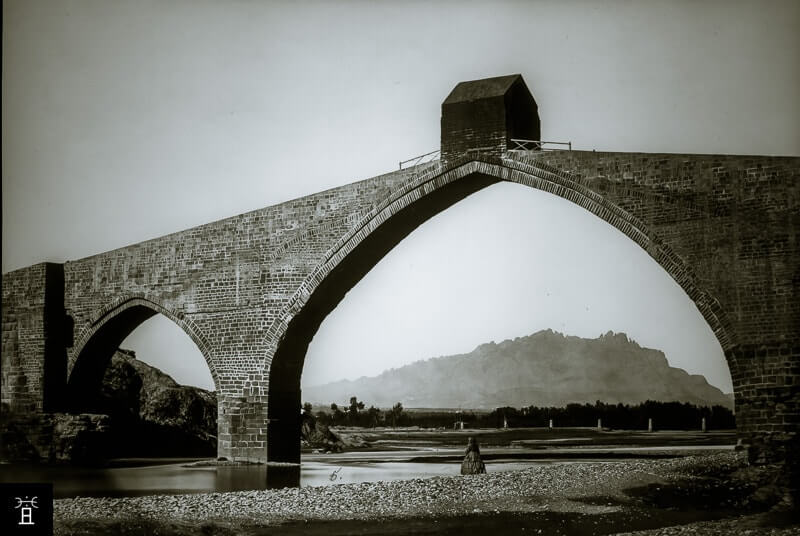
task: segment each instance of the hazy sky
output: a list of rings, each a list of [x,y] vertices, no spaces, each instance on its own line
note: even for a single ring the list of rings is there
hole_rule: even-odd
[[[2,106],[3,272],[39,262],[75,259],[390,171],[403,159],[438,148],[440,103],[458,81],[521,72],[539,104],[543,139],[570,140],[577,149],[800,155],[800,2],[754,1],[457,2],[417,3],[361,2],[43,1],[4,1]],[[678,287],[650,258],[610,226],[559,198],[514,185],[496,185],[471,197],[424,225],[381,262],[325,321],[309,352],[303,385],[368,374],[421,358],[468,351],[481,342],[525,335],[547,327],[592,338],[607,330],[624,331],[643,345],[663,349],[672,364],[704,375],[727,392],[731,381],[718,345],[700,315]],[[210,386],[210,376],[187,336],[163,318],[143,324],[124,344],[185,382]]]

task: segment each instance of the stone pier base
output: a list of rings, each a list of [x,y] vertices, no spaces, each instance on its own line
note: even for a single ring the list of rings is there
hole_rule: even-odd
[[[267,408],[265,402],[251,400],[247,397],[238,397],[218,394],[218,456],[233,460],[266,463],[267,459]]]
[[[755,465],[784,464],[784,481],[780,485],[786,489],[787,501],[798,505],[798,483],[800,479],[800,437],[797,432],[800,424],[800,341],[761,345],[741,346],[726,352],[730,367],[736,398],[736,420],[739,439],[746,446],[750,463]]]

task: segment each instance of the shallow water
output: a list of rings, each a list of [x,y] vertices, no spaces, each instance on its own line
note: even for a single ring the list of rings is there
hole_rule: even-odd
[[[267,466],[263,465],[206,467],[188,467],[189,459],[125,460],[127,466],[100,468],[0,465],[0,482],[53,482],[55,498],[82,496],[126,496],[240,491],[302,486],[323,486],[344,483],[403,480],[459,474],[463,449],[450,447],[418,447],[413,449],[352,452],[336,454],[303,454],[301,466]],[[653,450],[687,450],[687,447],[634,447],[520,449],[516,448],[487,448],[482,451],[488,472],[514,470],[543,464],[596,462],[613,455],[615,461]],[[718,450],[733,446],[691,446],[691,450],[711,448]],[[568,458],[572,454],[577,454],[578,458]]]
[[[393,460],[376,461],[374,457],[366,462],[353,457],[339,457],[321,462],[316,455],[314,460],[305,459],[300,467],[252,466],[186,467],[186,461],[132,467],[92,468],[0,465],[0,482],[53,482],[55,498],[82,496],[121,496],[238,491],[297,486],[315,486],[374,481],[387,481],[442,476],[459,475],[461,465],[457,462],[423,463]],[[577,463],[545,460],[527,461],[495,461],[487,466],[488,471],[510,470],[548,463]]]

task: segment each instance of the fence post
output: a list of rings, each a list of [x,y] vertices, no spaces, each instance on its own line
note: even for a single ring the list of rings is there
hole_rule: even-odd
[[[602,422],[600,418],[598,418],[597,423],[597,430],[600,431],[602,430]]]
[[[701,423],[701,428],[702,432],[706,432],[707,430],[706,423],[706,419],[707,418],[703,417]]]
[[[653,430],[653,420],[652,418],[648,418],[648,432],[652,432]]]
[[[549,422],[549,428],[552,429],[553,427],[553,419],[550,419]]]

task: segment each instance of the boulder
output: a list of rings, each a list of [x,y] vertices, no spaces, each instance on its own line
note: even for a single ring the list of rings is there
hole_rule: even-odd
[[[165,457],[188,456],[216,456],[217,404],[215,393],[199,388],[179,385],[170,376],[136,359],[134,352],[120,349],[112,358],[106,370],[100,392],[78,414],[50,413],[34,415],[16,415],[2,410],[2,428],[0,432],[0,458],[7,461],[34,461],[52,463],[95,464],[116,457],[161,456]]]
[[[216,455],[217,407],[216,394],[200,388],[180,385],[169,376],[156,368],[139,361],[131,351],[119,351],[113,357],[105,373],[102,390],[94,405],[94,409],[107,411],[111,419],[112,435],[112,450],[115,456],[212,456]]]

